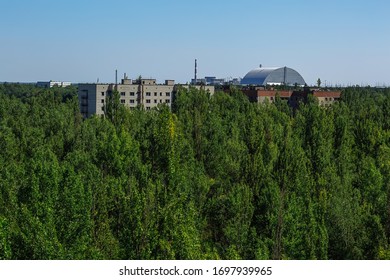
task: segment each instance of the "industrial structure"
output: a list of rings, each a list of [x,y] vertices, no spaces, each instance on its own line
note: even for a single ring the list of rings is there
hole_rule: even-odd
[[[263,68],[261,64],[260,67],[254,69],[248,72],[241,81],[241,85],[255,85],[259,86],[276,85],[281,85],[294,86],[292,85],[304,86],[305,82],[303,78],[296,70],[286,67],[264,67]]]
[[[218,78],[214,76],[207,76],[203,78],[198,78],[197,75],[198,70],[197,67],[197,59],[195,59],[194,77],[195,78],[191,79],[191,84],[194,85],[210,85],[214,86],[233,85],[240,85],[240,79],[238,78],[234,78],[230,77],[225,79],[223,78]]]

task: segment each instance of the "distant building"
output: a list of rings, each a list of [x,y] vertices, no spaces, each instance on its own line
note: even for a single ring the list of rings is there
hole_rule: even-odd
[[[328,106],[339,100],[341,95],[340,91],[313,91],[313,96],[317,98],[321,106]]]
[[[38,87],[47,88],[51,88],[55,86],[60,87],[66,87],[71,85],[71,82],[55,81],[47,81],[49,82],[42,81],[38,81],[37,84]]]
[[[223,85],[225,83],[225,79],[219,79],[215,77],[205,77],[206,83],[206,85]]]
[[[186,88],[188,88],[188,85],[178,85],[174,83],[174,80],[166,80],[164,84],[157,84],[155,79],[140,79],[134,80],[128,79],[125,75],[120,84],[78,84],[78,96],[80,108],[80,111],[84,118],[87,118],[93,115],[104,115],[107,98],[111,95],[114,90],[119,92],[121,104],[131,109],[133,109],[141,105],[147,110],[149,110],[155,107],[159,104],[165,104],[171,107],[173,96],[179,86]],[[214,92],[214,86],[194,86],[199,89],[202,88],[209,91],[212,95]]]
[[[262,103],[267,102],[274,103],[278,96],[281,100],[286,100],[289,106],[296,109],[299,105],[299,103],[306,103],[309,94],[311,94],[318,99],[320,106],[329,106],[335,102],[339,101],[341,95],[341,91],[311,91],[309,88],[305,87],[304,90],[275,90],[273,89],[269,90],[262,87],[255,87],[251,88],[243,88],[242,91],[248,98],[251,102]]]
[[[252,70],[247,73],[241,81],[241,85],[253,85],[257,86],[278,85],[288,85],[290,86],[295,85],[304,86],[305,82],[303,78],[296,70],[286,67],[264,67],[260,66],[260,67]]]
[[[232,78],[226,82],[229,84],[232,85],[240,85],[241,81],[241,79],[239,78]]]
[[[231,84],[229,85],[239,85],[240,83],[240,79],[238,78],[232,78],[229,80],[230,79],[217,78],[213,76],[206,76],[205,78],[197,79],[196,80],[196,84],[200,84],[218,86]],[[191,79],[191,84],[195,85],[195,79]]]
[[[198,78],[196,79],[191,79],[191,85],[206,85],[206,79],[204,78],[202,79],[201,77],[200,79]]]

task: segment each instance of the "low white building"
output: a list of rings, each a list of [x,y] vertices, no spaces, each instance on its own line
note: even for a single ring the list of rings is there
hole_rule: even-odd
[[[37,84],[38,87],[47,88],[51,88],[55,86],[60,87],[66,87],[71,85],[71,82],[57,81],[47,81],[49,82],[42,81],[38,81]]]

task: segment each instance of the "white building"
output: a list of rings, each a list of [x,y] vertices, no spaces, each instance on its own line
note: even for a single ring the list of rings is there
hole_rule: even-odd
[[[37,84],[38,87],[49,88],[51,88],[55,86],[62,87],[66,87],[71,85],[71,82],[57,81],[52,81],[46,82],[42,81],[38,81]]]

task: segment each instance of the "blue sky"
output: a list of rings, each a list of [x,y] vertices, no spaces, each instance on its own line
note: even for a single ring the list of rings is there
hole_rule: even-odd
[[[93,0],[0,0],[1,13],[0,20],[0,81],[19,82],[34,82],[40,80],[59,80],[77,82],[95,82],[98,77],[101,82],[114,82],[116,68],[122,77],[125,71],[130,78],[139,76],[156,78],[160,82],[166,79],[174,79],[180,82],[188,82],[193,76],[194,59],[198,58],[198,77],[215,76],[220,78],[241,77],[260,64],[264,66],[288,66],[300,72],[308,84],[315,84],[317,77],[328,84],[353,84],[390,85],[390,1],[386,0],[329,0],[325,1],[311,0],[242,0],[238,1],[220,0],[199,0],[195,1],[163,0],[159,1],[147,0],[113,0],[107,1]]]

